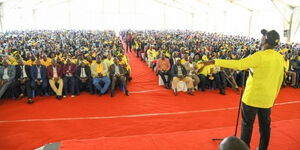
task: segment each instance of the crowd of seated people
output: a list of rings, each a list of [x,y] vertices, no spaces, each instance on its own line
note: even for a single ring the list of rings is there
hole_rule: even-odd
[[[34,96],[53,95],[59,100],[67,96],[73,97],[80,94],[83,90],[93,94],[97,94],[102,95],[109,92],[112,97],[117,86],[128,96],[127,83],[131,79],[130,72],[130,66],[127,58],[124,54],[121,39],[116,36],[114,32],[110,31],[82,31],[66,30],[54,31],[43,30],[39,31],[16,31],[1,33],[0,38],[0,98],[13,98],[18,99],[27,96],[29,104],[33,103]]]
[[[142,61],[146,61],[150,67],[154,69],[155,73],[160,76],[164,83],[165,88],[169,89],[173,87],[174,94],[177,95],[177,83],[180,81],[185,81],[187,88],[187,92],[192,95],[196,90],[204,91],[207,89],[219,89],[220,94],[225,95],[225,88],[229,86],[239,93],[239,87],[244,85],[249,72],[222,68],[213,65],[205,66],[201,62],[213,59],[239,59],[244,58],[260,50],[261,45],[260,40],[248,37],[227,35],[220,34],[183,30],[168,30],[164,31],[148,30],[143,31],[131,31],[134,41],[133,46],[137,57],[140,57]],[[281,43],[282,44],[276,48],[282,54],[286,61],[285,66],[285,78],[283,86],[291,86],[295,88],[300,88],[300,44],[287,44]]]

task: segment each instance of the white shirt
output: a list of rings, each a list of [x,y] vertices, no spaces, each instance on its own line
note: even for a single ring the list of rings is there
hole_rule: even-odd
[[[41,66],[37,66],[37,79],[41,79]]]
[[[119,66],[117,65],[115,65],[115,75],[119,75],[120,73]]]
[[[83,66],[81,69],[81,73],[80,77],[82,78],[86,78],[87,76],[85,72],[85,68]]]
[[[22,78],[27,78],[28,77],[26,73],[25,66],[24,64],[22,67]]]
[[[8,80],[9,79],[8,72],[8,67],[6,68],[4,68],[4,73],[2,78],[5,80]]]
[[[53,78],[57,78],[58,76],[56,67],[53,67]]]
[[[189,64],[190,70],[189,75],[193,75],[194,73],[193,74],[194,70],[194,65],[190,63]]]
[[[72,75],[73,74],[69,73],[65,75],[68,77],[72,77]],[[68,65],[68,70],[70,73],[71,67],[71,65]]]

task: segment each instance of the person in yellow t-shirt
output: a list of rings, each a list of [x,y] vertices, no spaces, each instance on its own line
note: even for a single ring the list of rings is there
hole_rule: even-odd
[[[271,119],[270,117],[271,109],[280,90],[284,76],[284,57],[278,52],[273,49],[279,44],[280,37],[278,33],[274,30],[267,32],[265,43],[263,44],[264,50],[255,53],[243,59],[239,60],[223,60],[217,59],[210,61],[204,62],[205,65],[215,64],[217,66],[239,70],[243,70],[250,69],[249,76],[246,83],[246,87],[242,99],[242,126],[241,139],[250,147],[251,136],[256,114],[258,115],[259,124],[260,132],[260,139],[259,150],[267,150],[268,148],[270,136],[270,129]]]
[[[188,62],[188,54],[184,54],[184,58],[182,59],[181,60],[181,64],[183,65]]]
[[[113,63],[114,65],[114,59],[112,57],[111,53],[108,54],[106,59],[104,59],[104,62],[106,65],[108,69]]]
[[[50,66],[52,62],[50,57],[49,59],[45,54],[41,60],[40,60],[42,65],[46,66],[46,67]]]
[[[210,66],[206,66],[201,62],[206,61],[208,60],[207,56],[204,55],[202,58],[202,61],[198,61],[197,64],[197,68],[196,73],[198,76],[200,80],[200,85],[199,83],[200,89],[201,91],[205,91],[205,86],[207,82],[208,79],[207,78],[210,72]]]
[[[35,61],[36,59],[34,55],[32,55],[30,59],[24,62],[25,65],[29,65],[30,66],[35,65]]]
[[[118,55],[117,57],[119,61],[119,64],[125,68],[126,69],[126,73],[125,74],[126,78],[128,81],[132,80],[131,73],[131,69],[129,63],[128,65],[128,61],[126,61],[127,59],[125,55],[125,57],[122,55]]]
[[[108,69],[105,63],[102,61],[100,56],[97,56],[96,59],[96,63],[93,63],[91,67],[91,71],[93,79],[93,84],[99,92],[100,95],[102,95],[106,93],[110,85],[111,81],[108,77]],[[103,86],[99,84],[101,83],[99,82],[103,82],[104,84]]]
[[[153,60],[155,60],[156,54],[156,52],[154,48],[152,47],[154,46],[150,46],[149,50],[147,50],[147,61],[151,63],[152,63]]]

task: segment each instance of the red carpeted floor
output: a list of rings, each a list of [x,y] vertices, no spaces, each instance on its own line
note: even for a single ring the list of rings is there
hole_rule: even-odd
[[[117,92],[113,98],[108,95],[100,96],[83,93],[79,96],[74,98],[69,97],[59,101],[52,97],[39,97],[35,98],[36,102],[32,105],[26,104],[26,99],[18,100],[1,100],[0,105],[0,149],[33,149],[51,142],[58,142],[62,141],[62,149],[74,149],[75,145],[79,148],[87,146],[91,149],[113,149],[117,150],[124,149],[187,149],[192,150],[197,149],[206,150],[217,149],[217,142],[212,142],[210,138],[220,138],[233,134],[238,103],[239,95],[235,94],[232,89],[226,89],[227,95],[225,96],[219,95],[217,90],[213,91],[197,92],[194,96],[190,96],[185,93],[180,93],[176,98],[171,91],[158,86],[158,80],[154,73],[143,63],[132,54],[129,54],[133,80],[129,84],[130,96],[126,97],[121,91]],[[277,104],[272,110],[272,133],[270,145],[270,150],[281,150],[300,149],[299,139],[300,135],[300,93],[299,89],[283,88],[280,93],[276,102]],[[258,130],[255,128],[252,143],[254,149],[258,144]]]

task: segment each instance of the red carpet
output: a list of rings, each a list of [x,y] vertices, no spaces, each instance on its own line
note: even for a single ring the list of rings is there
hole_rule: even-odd
[[[232,135],[235,122],[239,96],[234,93],[232,89],[226,89],[227,95],[225,96],[219,95],[217,90],[213,91],[197,92],[195,96],[190,96],[185,93],[180,93],[176,98],[173,94],[171,90],[166,90],[162,87],[158,87],[158,80],[154,73],[143,63],[132,54],[129,54],[133,80],[129,84],[130,97],[127,97],[120,91],[116,93],[114,98],[109,97],[109,95],[99,96],[83,93],[79,96],[74,98],[68,98],[58,101],[53,97],[39,97],[35,98],[36,102],[32,105],[26,105],[26,99],[18,100],[6,100],[0,102],[0,149],[33,149],[41,146],[47,143],[63,141],[63,148],[71,148],[73,144],[91,146],[96,145],[90,149],[94,149],[99,145],[103,149],[177,149],[171,146],[178,146],[178,149],[196,149],[201,144],[201,150],[217,149],[217,143],[212,143],[210,139],[219,136],[216,138]],[[300,99],[300,93],[299,89],[283,88],[276,102],[278,104],[272,110],[272,134],[270,146],[272,150],[281,150],[287,147],[290,149],[300,149],[299,139]],[[255,129],[254,138],[252,142],[257,147],[258,131]],[[85,141],[84,140],[77,143],[73,141],[64,141],[72,139],[93,139]],[[140,148],[137,146],[150,146]],[[166,144],[170,141],[170,146]],[[123,147],[115,147],[119,145]]]
[[[122,137],[104,137],[96,139],[88,140],[69,140],[62,142],[61,150],[66,150],[87,149],[104,150],[118,150],[122,149],[139,150],[175,150],[212,150],[217,148],[219,141],[212,141],[211,138],[217,138],[222,136],[224,137],[230,135],[235,128],[230,127],[210,129],[187,131],[162,134],[152,134],[132,136]],[[282,139],[280,140],[271,140],[270,145],[270,150],[276,149],[285,150],[294,150],[299,149],[298,143],[300,143],[299,136],[300,131],[298,126],[300,123],[300,119],[292,121],[281,121],[273,123],[273,130],[279,131],[281,132],[272,132],[272,139]],[[289,126],[290,129],[295,131],[290,133],[285,130],[285,126]],[[253,142],[252,147],[256,148],[258,144],[257,142]],[[258,141],[258,137],[254,136],[252,141]],[[254,131],[258,131],[257,126]]]

